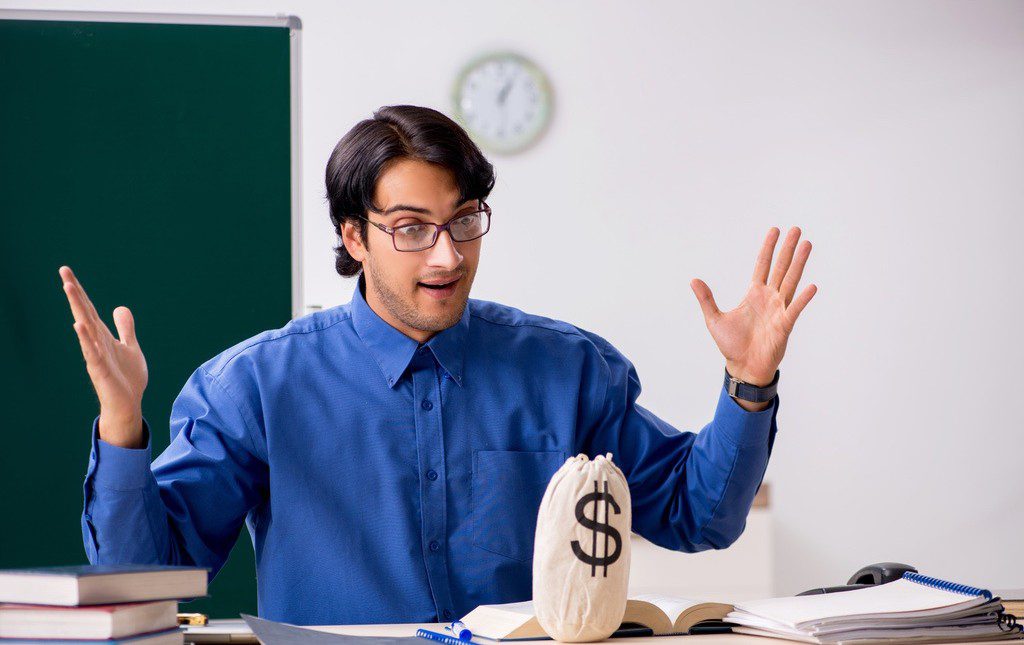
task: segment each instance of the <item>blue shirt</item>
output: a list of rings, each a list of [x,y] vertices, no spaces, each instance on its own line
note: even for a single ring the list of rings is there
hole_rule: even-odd
[[[190,377],[171,407],[171,445],[150,464],[151,449],[124,449],[99,440],[93,422],[93,446],[84,485],[83,538],[90,563],[195,564],[219,571],[245,522],[255,547],[260,616],[300,624],[344,624],[442,621],[461,616],[481,604],[526,600],[531,596],[531,562],[537,510],[550,476],[572,455],[612,453],[631,490],[633,531],[662,547],[691,552],[728,546],[739,536],[767,463],[776,430],[777,396],[764,411],[746,412],[721,389],[714,418],[699,434],[680,431],[635,402],[642,388],[633,364],[603,338],[575,326],[491,302],[471,298],[459,322],[420,345],[385,322],[365,303],[363,278],[350,303],[307,315],[235,345],[201,365]]]

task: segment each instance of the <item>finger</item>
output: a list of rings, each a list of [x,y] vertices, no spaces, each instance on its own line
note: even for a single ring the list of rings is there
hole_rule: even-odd
[[[790,331],[791,330],[800,314],[816,293],[817,289],[816,285],[812,284],[806,287],[794,300],[787,310]]]
[[[92,338],[83,323],[75,322],[73,327],[80,342],[81,349],[84,358],[88,364],[98,364],[98,352]]]
[[[87,331],[86,326],[80,323],[75,323],[74,326],[79,339],[82,353],[85,360],[88,373],[94,384],[100,379],[104,378],[109,371],[109,367],[107,363],[107,355],[104,354],[100,346],[92,340]]]
[[[801,232],[798,227],[792,227],[788,233],[780,251],[768,283],[772,287],[778,290],[789,267]]]
[[[86,323],[90,321],[90,317],[88,311],[73,284],[69,282],[63,282],[63,288],[76,322]]]
[[[81,290],[75,284],[65,283],[64,289],[70,303],[74,317],[77,323],[81,323],[93,342],[98,342],[102,339],[104,334],[109,335],[109,331],[104,323],[96,318],[83,301]]]
[[[68,272],[61,271],[61,275],[67,280],[63,285],[76,320],[87,323],[94,338],[99,341],[101,334],[113,339],[113,337],[106,325],[100,318],[94,306],[75,276],[69,267],[61,267]]]
[[[102,348],[100,344],[100,339],[90,321],[76,321],[74,325],[77,333],[86,339],[94,349],[97,358]]]
[[[771,227],[765,238],[755,264],[755,268],[753,276],[753,281],[758,284],[766,284],[768,276],[775,245],[780,234],[780,230],[776,227]]]
[[[792,300],[800,280],[806,263],[812,248],[811,242],[805,239],[798,247],[793,262],[787,272],[780,289],[780,293],[784,297],[787,308]]]
[[[135,327],[133,315],[127,307],[121,306],[112,311],[120,342],[127,344],[126,345],[133,346],[137,345],[137,341],[135,333]]]
[[[65,278],[65,284],[71,284],[78,295],[78,299],[88,316],[93,317],[95,321],[100,322],[101,321],[92,302],[88,297],[83,287],[69,266],[63,266],[60,274]]]
[[[722,314],[717,306],[710,288],[701,279],[693,279],[690,284],[692,290],[697,298],[706,321],[712,321]]]

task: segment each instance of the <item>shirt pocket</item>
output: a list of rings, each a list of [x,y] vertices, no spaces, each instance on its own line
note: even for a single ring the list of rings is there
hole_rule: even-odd
[[[559,451],[520,451],[476,450],[474,456],[472,487],[473,545],[477,547],[512,559],[523,561],[532,559],[537,516],[541,500],[552,475],[559,469],[566,459],[566,453]]]

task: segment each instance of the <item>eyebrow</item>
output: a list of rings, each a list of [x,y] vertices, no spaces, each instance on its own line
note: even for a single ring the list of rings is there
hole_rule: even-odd
[[[422,207],[403,204],[398,204],[387,209],[382,212],[382,215],[386,216],[398,211],[408,211],[428,215],[432,214],[430,210]],[[454,208],[474,200],[470,198],[455,203]]]

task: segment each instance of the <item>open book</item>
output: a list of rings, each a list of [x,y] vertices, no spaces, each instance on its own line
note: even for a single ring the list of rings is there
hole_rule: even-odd
[[[679,634],[689,633],[694,626],[703,623],[717,626],[727,613],[733,610],[733,606],[723,603],[705,602],[648,594],[628,598],[622,623],[637,624],[650,629],[654,635]],[[479,606],[461,619],[475,637],[493,640],[545,639],[549,637],[537,621],[531,601],[525,602]]]

